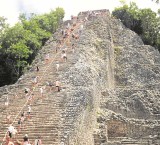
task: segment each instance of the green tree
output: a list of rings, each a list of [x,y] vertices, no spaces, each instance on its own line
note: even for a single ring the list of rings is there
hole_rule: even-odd
[[[121,7],[115,9],[112,13],[113,16],[116,17],[121,20],[124,25],[130,29],[134,31],[140,35],[145,44],[148,44],[153,46],[157,48],[158,49],[160,49],[159,45],[160,31],[160,16],[154,12],[150,9],[139,9],[136,4],[136,3],[131,2],[129,6],[127,5],[126,4]]]
[[[14,83],[23,72],[28,65],[31,64],[38,52],[45,43],[57,29],[59,26],[64,16],[64,10],[61,8],[57,8],[55,11],[51,10],[51,12],[46,14],[38,15],[32,13],[28,15],[28,14],[21,13],[19,16],[19,22],[12,27],[8,27],[7,22],[6,24],[6,19],[2,17],[0,17],[0,62],[1,60],[0,67],[0,76],[5,74],[4,82],[0,80],[0,86],[5,84]]]
[[[158,4],[159,4],[160,0],[151,0],[154,1]]]
[[[120,2],[122,6],[126,5],[126,0],[119,0],[119,2]]]
[[[160,9],[158,9],[158,14],[160,17]]]
[[[27,45],[28,45],[27,38],[26,36],[29,36],[28,33],[29,35],[28,31],[24,30],[23,26],[21,24],[17,23],[14,27],[8,28],[3,35],[2,44],[1,43],[2,47],[1,51],[2,55],[2,59],[3,57],[4,59],[3,63],[4,61],[5,66],[9,71],[10,69],[10,75],[15,77],[13,79],[13,80],[18,78],[22,73],[23,72],[23,68],[27,65],[27,60],[32,51],[30,49]]]
[[[8,25],[6,22],[7,19],[3,17],[0,17],[0,36],[4,30],[5,29],[9,27],[9,23]]]
[[[150,9],[142,9],[140,15],[141,23],[143,31],[142,38],[144,40],[145,44],[150,44],[148,45],[156,46],[156,43],[158,35],[160,29],[159,29],[157,16],[155,12],[154,12]]]
[[[27,17],[25,13],[20,13],[19,15],[19,19],[21,23],[22,23],[27,20]]]
[[[32,52],[32,51],[29,50],[29,46],[28,48],[25,44],[25,42],[21,41],[17,42],[16,44],[12,44],[7,51],[7,52],[10,56],[10,59],[11,57],[14,63],[11,64],[13,64],[12,66],[14,69],[17,75],[18,78],[21,74],[24,67],[26,66],[27,62],[26,60]]]
[[[4,34],[5,28],[6,30],[9,26],[10,25],[6,23],[6,21],[7,19],[3,17],[0,17],[0,50],[2,48],[1,44],[2,46],[2,35]]]
[[[141,28],[139,16],[140,15],[140,11],[137,6],[136,3],[132,2],[131,1],[130,6],[126,5],[126,4],[121,7],[116,8],[112,13],[113,16],[121,20],[124,25],[128,28],[134,31],[136,31],[136,33],[140,34],[142,33]]]

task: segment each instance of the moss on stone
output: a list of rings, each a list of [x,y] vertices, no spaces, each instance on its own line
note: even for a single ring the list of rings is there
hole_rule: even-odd
[[[114,53],[117,55],[115,56],[119,56],[121,53],[122,46],[114,46]]]

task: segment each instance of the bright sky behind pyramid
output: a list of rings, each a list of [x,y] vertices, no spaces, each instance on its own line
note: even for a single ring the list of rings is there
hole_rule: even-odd
[[[18,17],[20,12],[25,13],[43,13],[48,12],[52,9],[55,9],[56,7],[60,7],[64,8],[65,12],[65,19],[70,19],[71,14],[72,15],[76,15],[81,11],[91,10],[102,9],[109,9],[111,12],[115,7],[120,6],[119,0],[0,0],[0,16],[3,16],[7,18],[9,23],[12,25],[16,23],[18,21]],[[140,8],[150,8],[155,11],[157,12],[158,8],[160,8],[160,4],[158,4],[158,5],[150,0],[131,0],[133,1],[135,1],[139,7]],[[129,3],[131,1],[130,0],[125,0]]]

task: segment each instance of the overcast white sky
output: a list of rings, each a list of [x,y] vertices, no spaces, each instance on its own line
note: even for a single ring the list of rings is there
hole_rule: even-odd
[[[55,9],[56,7],[60,7],[64,8],[65,12],[65,19],[69,19],[71,15],[76,15],[81,11],[89,10],[102,9],[108,9],[111,11],[116,7],[120,5],[119,0],[0,0],[0,16],[3,16],[7,18],[9,23],[12,25],[18,21],[18,17],[20,12],[35,13],[43,13],[48,12],[52,9]],[[157,11],[158,8],[160,8],[160,4],[156,4],[150,0],[133,0],[131,1],[135,1],[140,8],[150,8],[155,11]],[[125,0],[128,2],[131,0]]]

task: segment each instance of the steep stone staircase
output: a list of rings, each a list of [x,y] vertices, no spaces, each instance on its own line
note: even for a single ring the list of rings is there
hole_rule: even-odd
[[[40,87],[45,86],[47,82],[52,82],[53,85],[57,79],[60,79],[61,72],[68,68],[73,63],[72,58],[73,54],[71,48],[67,51],[67,55],[68,59],[66,63],[65,62],[61,62],[60,57],[61,59],[60,52],[55,53],[56,42],[51,42],[43,48],[40,54],[42,59],[38,60],[35,60],[32,67],[30,72],[25,74],[18,82],[14,87],[14,89],[10,90],[9,94],[7,95],[9,99],[9,106],[6,108],[3,107],[1,114],[0,127],[0,141],[4,140],[1,144],[5,144],[5,140],[6,131],[9,126],[6,122],[6,117],[9,112],[11,114],[12,122],[13,126],[18,129],[18,120],[22,111],[27,112],[27,106],[29,103],[25,97],[24,88],[27,87],[31,89],[33,94],[33,99],[31,103],[31,119],[26,119],[24,122],[24,127],[21,131],[17,136],[18,141],[19,139],[21,142],[25,134],[28,134],[30,142],[33,142],[37,136],[41,136],[44,145],[51,145],[55,144],[60,145],[62,126],[61,121],[62,123],[62,114],[64,106],[65,92],[65,85],[62,80],[60,80],[62,84],[62,88],[61,92],[56,92],[55,87],[51,90],[46,87],[43,98],[41,98]],[[34,87],[31,80],[34,76],[38,76],[38,82]],[[45,63],[44,56],[43,55],[49,53],[50,57],[49,62]],[[59,72],[56,72],[56,61],[60,61],[60,68]],[[0,105],[4,107],[4,101],[3,96]],[[39,73],[35,71],[37,64],[40,70]],[[73,32],[78,30],[79,25],[78,23]],[[64,43],[64,47],[66,47],[65,45]],[[71,35],[70,38],[71,40]]]
[[[43,100],[41,102],[40,98],[40,94],[39,90],[40,86],[38,85],[42,83],[42,82],[46,82],[46,78],[50,80],[51,75],[52,79],[56,79],[56,74],[52,74],[47,73],[48,72],[52,71],[49,68],[48,70],[44,64],[42,68],[42,66],[40,66],[40,71],[44,72],[40,73],[37,74],[41,80],[40,81],[32,92],[33,94],[34,92],[34,99],[32,105],[31,120],[29,120],[25,121],[25,127],[17,137],[21,140],[23,138],[24,134],[28,134],[31,140],[31,142],[34,140],[37,135],[41,135],[43,137],[44,143],[48,144],[52,144],[53,142],[53,137],[55,141],[56,144],[57,140],[56,132],[57,133],[56,127],[60,125],[54,123],[59,123],[60,117],[58,116],[60,113],[60,107],[58,106],[60,102],[60,97],[59,99],[57,93],[53,91],[49,92],[45,92],[45,95]],[[17,90],[19,91],[15,93],[19,96],[12,101],[7,109],[3,111],[3,119],[1,123],[2,125],[5,121],[4,118],[9,111],[12,115],[12,119],[16,118],[13,123],[13,124],[17,129],[18,118],[20,117],[15,118],[18,112],[20,116],[20,111],[22,110],[26,112],[27,112],[27,101],[25,97],[24,91],[24,87],[28,86],[32,87],[31,81],[32,77],[26,77],[29,79],[25,79],[26,83],[23,87]],[[1,140],[4,136],[4,132],[8,126],[7,123],[4,127],[4,125],[2,126],[0,135],[1,135]],[[46,76],[44,73],[46,73],[48,74]],[[50,142],[46,141],[50,139]],[[57,110],[59,111],[57,114]],[[47,71],[44,70],[47,69]],[[52,55],[51,58],[53,57]],[[52,117],[47,117],[50,116]]]

